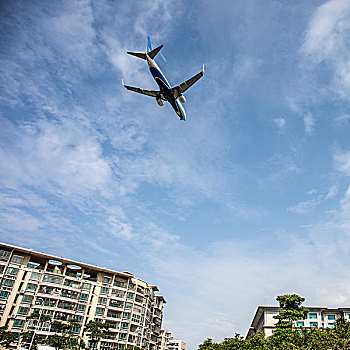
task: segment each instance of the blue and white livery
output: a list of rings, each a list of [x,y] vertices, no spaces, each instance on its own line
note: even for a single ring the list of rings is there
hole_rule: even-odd
[[[145,53],[127,52],[129,54],[138,57],[147,61],[151,73],[159,87],[159,91],[151,90],[147,90],[135,87],[124,85],[123,80],[122,82],[124,87],[129,90],[156,98],[158,105],[163,106],[163,101],[168,101],[171,105],[181,120],[186,120],[186,113],[184,108],[180,102],[184,103],[186,100],[182,94],[204,75],[204,64],[202,71],[178,86],[172,87],[170,85],[166,78],[157,64],[154,60],[155,57],[163,47],[163,44],[152,50],[150,37],[148,37],[147,47]]]

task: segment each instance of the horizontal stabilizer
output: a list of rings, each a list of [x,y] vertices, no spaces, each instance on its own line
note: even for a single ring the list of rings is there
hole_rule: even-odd
[[[160,46],[156,48],[149,52],[148,51],[148,56],[152,59],[156,58],[155,57],[163,47],[163,45],[160,45]],[[129,54],[145,60],[146,60],[146,55],[145,53],[131,52],[126,52]]]
[[[148,53],[148,56],[152,59],[154,59],[159,52],[163,47],[163,45],[160,45],[160,46],[154,49]]]
[[[146,60],[146,54],[144,53],[130,52],[126,52],[129,54],[145,60]]]

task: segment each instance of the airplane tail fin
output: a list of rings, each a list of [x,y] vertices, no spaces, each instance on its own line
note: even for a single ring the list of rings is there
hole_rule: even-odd
[[[146,51],[148,55],[151,59],[154,59],[159,52],[163,47],[163,45],[161,45],[158,47],[152,50],[151,40],[149,36],[147,38],[147,44]]]
[[[149,37],[148,36],[146,51],[148,56],[153,60],[163,47],[163,45],[161,45],[158,47],[152,50],[151,41]],[[145,60],[146,60],[146,53],[130,52],[126,52],[129,54]]]
[[[147,38],[147,43],[146,52],[149,53],[153,50],[152,49],[151,40],[149,36]]]

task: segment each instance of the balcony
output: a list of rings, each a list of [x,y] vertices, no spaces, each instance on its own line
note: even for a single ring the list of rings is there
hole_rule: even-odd
[[[48,332],[50,331],[51,323],[50,321],[43,322],[39,322],[38,324],[38,321],[34,319],[28,319],[26,324],[25,329],[27,331],[32,331],[36,330],[39,331]]]

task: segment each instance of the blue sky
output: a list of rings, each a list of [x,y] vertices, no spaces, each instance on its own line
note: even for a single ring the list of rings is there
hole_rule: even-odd
[[[257,305],[274,305],[276,295],[296,292],[306,297],[308,305],[343,306],[350,303],[350,283],[347,279],[350,250],[350,149],[349,126],[350,51],[348,43],[350,32],[350,4],[347,0],[311,1],[159,1],[11,1],[0,3],[0,241],[123,271],[131,271],[138,277],[158,286],[167,301],[164,324],[177,338],[184,339],[192,349],[209,336],[218,341],[237,332],[246,334]],[[206,68],[205,77],[185,93],[188,121],[181,122],[169,106],[159,107],[153,99],[122,89],[121,78],[130,85],[151,89],[157,88],[144,61],[127,55],[125,51],[143,51],[147,35],[151,36],[154,47],[163,43],[166,62],[157,56],[157,61],[173,86],[200,72],[203,62]]]

